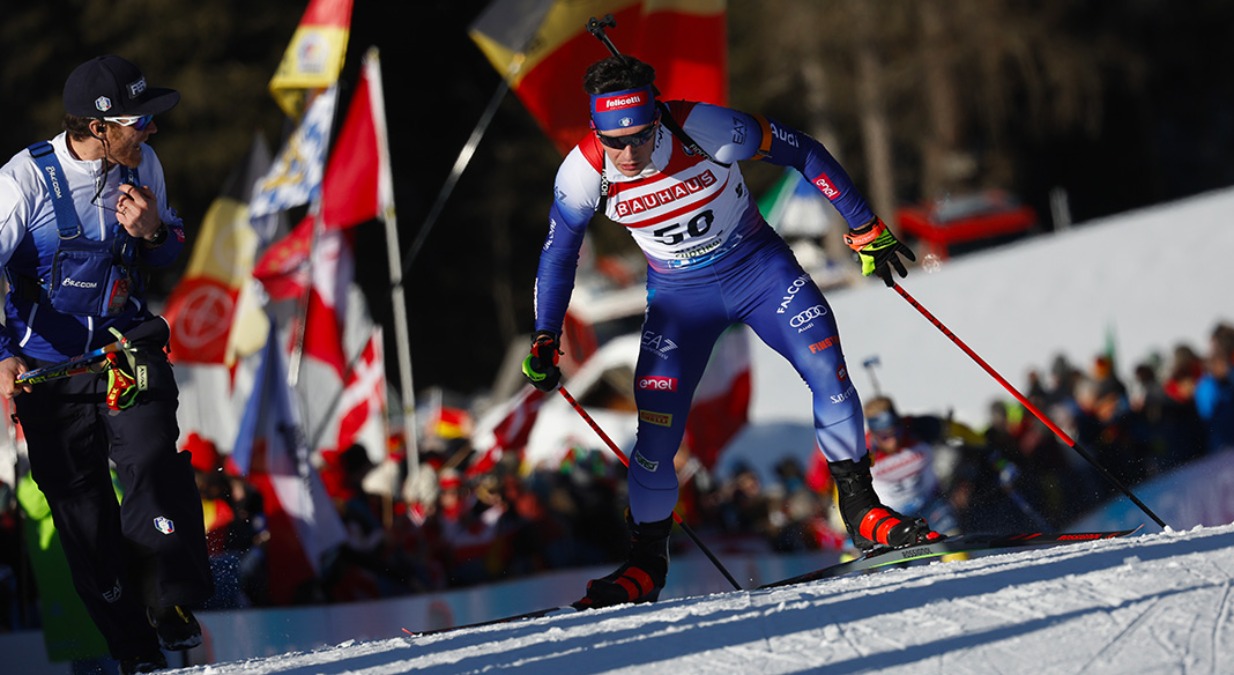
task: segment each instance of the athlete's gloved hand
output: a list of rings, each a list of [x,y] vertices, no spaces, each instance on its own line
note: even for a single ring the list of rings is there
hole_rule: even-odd
[[[522,366],[523,375],[538,389],[547,392],[555,390],[560,384],[561,372],[557,365],[559,360],[560,353],[560,346],[556,334],[545,331],[539,331],[532,342],[530,354],[524,359]]]
[[[895,284],[890,270],[893,265],[901,278],[908,276],[906,268],[898,256],[902,255],[915,262],[916,257],[909,247],[899,241],[880,219],[876,217],[874,221],[867,225],[845,233],[844,238],[846,244],[857,253],[862,264],[862,274],[867,277],[876,272],[889,288]]]

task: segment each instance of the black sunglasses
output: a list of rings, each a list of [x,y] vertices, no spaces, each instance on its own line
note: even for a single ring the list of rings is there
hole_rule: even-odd
[[[608,147],[619,150],[629,147],[638,147],[643,145],[653,138],[657,129],[658,123],[654,123],[638,133],[622,136],[610,136],[597,132],[597,136],[602,144]]]

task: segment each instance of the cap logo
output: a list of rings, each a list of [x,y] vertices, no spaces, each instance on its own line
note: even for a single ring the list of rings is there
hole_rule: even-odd
[[[596,129],[601,130],[633,127],[654,122],[656,115],[655,97],[650,85],[619,91],[591,95],[591,114],[593,123]]]
[[[144,77],[142,77],[137,80],[127,85],[128,94],[130,98],[135,99],[139,97],[142,93],[146,91],[147,87],[146,81]]]
[[[631,95],[622,95],[604,98],[599,98],[597,102],[597,110],[610,111],[639,106],[645,104],[645,92],[638,92]]]
[[[101,112],[108,112],[112,107],[112,102],[107,96],[101,96],[94,100],[94,105],[97,110]]]

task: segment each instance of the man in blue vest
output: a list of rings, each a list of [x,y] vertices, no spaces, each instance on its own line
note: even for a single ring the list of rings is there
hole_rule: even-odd
[[[145,296],[145,270],[173,263],[184,246],[183,222],[168,204],[162,163],[146,141],[159,130],[154,118],[178,104],[179,92],[149,86],[137,66],[118,56],[101,56],[77,66],[65,83],[63,133],[19,152],[0,169],[0,259],[8,284],[5,325],[0,334],[0,395],[13,399],[27,441],[32,474],[46,494],[77,590],[124,673],[145,672],[167,667],[162,649],[188,649],[201,643],[201,628],[189,609],[212,595],[201,508],[189,456],[176,452],[178,391],[165,352],[170,330],[165,320],[151,314]],[[62,362],[117,341],[121,335],[131,348],[106,370],[29,385],[16,379],[28,370]],[[126,497],[118,505],[108,467],[113,461]]]

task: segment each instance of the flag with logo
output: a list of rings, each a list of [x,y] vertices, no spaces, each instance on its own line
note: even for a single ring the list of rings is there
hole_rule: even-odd
[[[250,218],[255,219],[317,201],[320,195],[325,161],[328,149],[337,95],[337,87],[333,85],[314,99],[304,118],[285,144],[273,165],[259,181],[249,207]]]
[[[310,254],[315,216],[309,214],[295,228],[281,239],[268,246],[256,263],[253,270],[253,278],[262,284],[268,297],[274,301],[288,300],[300,297],[307,291],[309,282],[308,262]]]
[[[251,274],[259,241],[250,223],[248,202],[256,181],[267,171],[271,163],[270,150],[260,134],[256,135],[241,164],[228,179],[221,194],[210,206],[204,218],[182,279],[169,296],[164,314],[171,326],[171,360],[176,363],[233,364],[238,356],[255,352],[263,344],[268,326],[265,315],[252,303],[245,302],[244,297],[250,293]]]
[[[617,25],[605,31],[620,52],[648,63],[657,70],[656,84],[663,100],[688,99],[723,105],[728,103],[726,11],[725,0],[597,0],[591,3],[568,0],[494,0],[469,28],[471,38],[506,81],[562,154],[569,152],[589,130],[588,100],[581,84],[588,65],[609,55],[606,47],[586,30],[588,19],[612,14]]]
[[[309,464],[309,452],[287,376],[287,370],[279,340],[272,335],[261,355],[254,382],[232,451],[232,462],[262,494],[271,537],[268,547],[269,591],[273,604],[290,604],[304,585],[313,581],[319,573],[323,555],[347,540],[340,516],[329,498],[318,472]]]
[[[345,60],[353,5],[353,0],[310,0],[308,5],[276,71],[269,84],[269,89],[274,100],[288,117],[299,120],[310,92],[327,88],[336,82]]]

